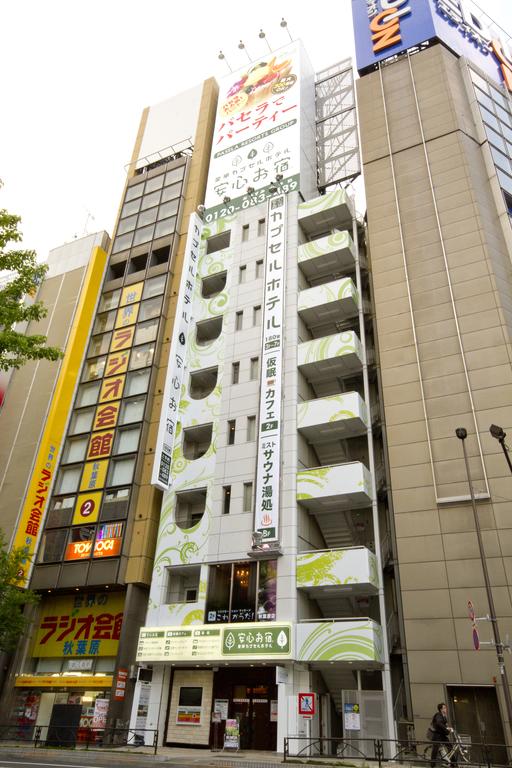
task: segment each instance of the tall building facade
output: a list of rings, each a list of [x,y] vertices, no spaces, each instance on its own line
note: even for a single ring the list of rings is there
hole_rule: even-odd
[[[414,722],[421,737],[439,701],[447,700],[453,724],[476,741],[503,743],[510,738],[507,708],[490,621],[481,620],[473,627],[471,602],[478,618],[490,615],[462,448],[454,430],[465,427],[470,474],[476,498],[484,549],[501,635],[511,632],[509,503],[512,479],[498,443],[488,434],[491,423],[511,427],[512,411],[510,343],[512,286],[510,210],[512,141],[511,66],[500,31],[478,9],[458,2],[376,3],[353,2],[359,70],[358,95],[376,319],[393,504]]]
[[[300,43],[293,43],[220,83],[219,99],[213,81],[144,112],[105,270],[86,332],[87,347],[71,385],[63,432],[52,459],[55,468],[42,511],[34,563],[27,562],[26,582],[42,594],[31,636],[14,661],[7,706],[19,726],[40,726],[48,743],[59,742],[58,725],[66,722],[80,739],[80,726],[130,728],[149,742],[158,728],[160,743],[206,746],[216,741],[253,749],[282,749],[284,736],[341,736],[346,712],[353,736],[390,737],[407,711],[393,545],[364,222],[345,183],[359,172],[352,64],[346,61],[315,75]],[[353,142],[345,149],[347,131]]]

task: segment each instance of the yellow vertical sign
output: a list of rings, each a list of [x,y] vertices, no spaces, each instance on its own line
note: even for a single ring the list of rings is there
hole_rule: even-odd
[[[26,549],[26,555],[19,573],[19,586],[26,587],[30,576],[31,566],[39,536],[44,522],[49,495],[62,444],[66,424],[73,397],[77,376],[83,358],[96,303],[97,296],[101,286],[107,257],[106,251],[96,246],[91,255],[74,320],[69,337],[36,459],[33,473],[19,518],[12,543],[13,547]]]

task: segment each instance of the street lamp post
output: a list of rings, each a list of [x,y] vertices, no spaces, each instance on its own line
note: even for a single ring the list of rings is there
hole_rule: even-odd
[[[505,439],[506,435],[502,427],[492,424],[489,429],[492,436],[497,439],[501,446],[507,462],[509,468],[512,474],[512,463],[509,454],[508,448],[505,443]]]
[[[487,565],[484,550],[480,525],[472,481],[470,471],[465,443],[467,435],[466,429],[461,427],[456,429],[456,436],[461,440],[472,506],[480,556],[489,608],[489,618],[492,626],[497,657],[509,723],[509,728],[512,728],[512,700],[510,692],[504,657],[504,648],[500,636]]]

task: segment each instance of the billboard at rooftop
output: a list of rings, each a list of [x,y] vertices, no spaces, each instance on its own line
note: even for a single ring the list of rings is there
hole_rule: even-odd
[[[505,44],[499,39],[504,37],[503,32],[469,0],[352,0],[353,21],[356,49],[357,68],[361,75],[382,61],[431,40],[441,41],[457,55],[467,57],[499,84],[505,84],[512,92],[512,60]]]

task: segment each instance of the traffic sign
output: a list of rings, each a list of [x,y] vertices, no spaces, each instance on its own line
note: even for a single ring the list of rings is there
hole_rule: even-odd
[[[475,609],[473,604],[472,601],[468,601],[468,614],[471,621],[473,624],[475,621]]]
[[[306,718],[312,718],[315,714],[315,693],[298,693],[298,714]]]
[[[472,637],[473,641],[474,649],[478,651],[480,648],[480,643],[478,630],[476,624],[473,624],[472,629]]]

